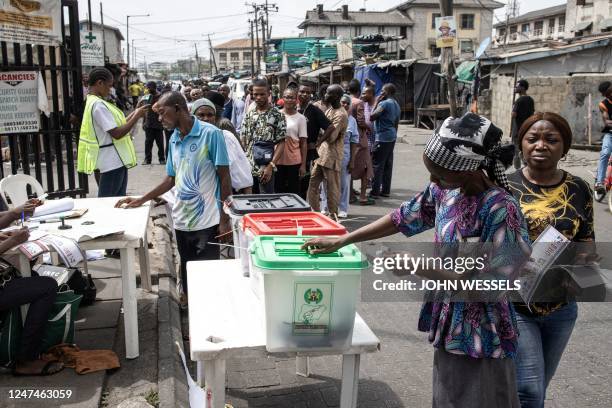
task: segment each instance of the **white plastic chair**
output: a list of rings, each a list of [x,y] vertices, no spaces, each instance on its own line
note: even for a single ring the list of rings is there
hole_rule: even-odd
[[[0,195],[10,209],[23,204],[28,200],[27,187],[29,184],[37,197],[41,197],[44,193],[43,187],[34,177],[23,174],[18,174],[14,175],[10,175],[0,180]],[[7,198],[12,202],[9,206]]]

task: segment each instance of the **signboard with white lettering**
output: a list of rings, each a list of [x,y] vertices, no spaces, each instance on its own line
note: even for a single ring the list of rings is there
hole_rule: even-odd
[[[105,66],[104,60],[102,40],[98,35],[94,35],[91,31],[80,31],[81,51],[81,60],[83,66]]]
[[[61,27],[61,1],[55,0],[43,0],[39,1],[27,0],[0,0],[0,37],[2,41],[43,45],[58,45],[62,42]]]
[[[8,72],[0,72],[0,134],[38,132],[40,125],[40,115],[38,107],[38,77],[39,73],[35,71],[12,71]]]

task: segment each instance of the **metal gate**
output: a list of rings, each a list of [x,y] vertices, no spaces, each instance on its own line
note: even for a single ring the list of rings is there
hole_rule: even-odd
[[[10,153],[10,170],[5,168],[5,162],[0,167],[0,176],[5,177],[7,172],[14,174],[20,173],[32,175],[41,183],[51,198],[85,196],[88,191],[88,176],[76,172],[76,153],[80,123],[83,107],[83,97],[78,10],[77,0],[62,0],[61,24],[62,28],[62,44],[58,46],[49,46],[0,42],[1,50],[1,58],[0,71],[39,71],[44,81],[49,99],[50,117],[41,114],[41,127],[37,133],[4,134],[0,135],[0,140],[2,147],[8,146]]]

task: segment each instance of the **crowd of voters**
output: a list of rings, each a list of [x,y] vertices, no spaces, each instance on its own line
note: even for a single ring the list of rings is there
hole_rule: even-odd
[[[395,86],[387,82],[377,93],[374,83],[354,80],[321,88],[316,101],[312,83],[291,83],[276,97],[265,79],[256,78],[245,89],[244,98],[234,99],[226,84],[215,91],[187,86],[178,91],[157,88],[156,83],[146,83],[147,96],[133,100],[135,108],[128,116],[106,100],[113,85],[113,75],[103,67],[91,70],[78,152],[79,171],[88,174],[99,171],[99,197],[126,197],[129,168],[137,164],[130,131],[142,117],[145,131],[145,164],[150,164],[153,145],[157,145],[159,163],[166,165],[166,176],[143,196],[121,198],[116,206],[137,207],[174,189],[176,198],[171,212],[180,259],[181,302],[187,304],[186,262],[220,258],[220,243],[230,243],[232,227],[223,206],[231,194],[296,193],[307,199],[310,206],[336,220],[348,217],[351,205],[371,205],[390,196],[394,153],[400,115]],[[566,119],[553,112],[536,112],[524,96],[529,84],[518,81],[517,92],[521,95],[512,114],[515,119],[514,144],[502,144],[502,131],[488,119],[470,112],[456,118],[449,117],[433,132],[423,152],[423,163],[430,175],[424,189],[394,211],[344,236],[313,238],[303,246],[313,254],[331,252],[349,244],[382,238],[399,232],[409,237],[433,229],[435,243],[460,242],[467,238],[524,248],[527,259],[532,241],[550,224],[573,242],[595,242],[592,190],[584,180],[559,168],[559,161],[567,155],[572,143],[572,131]],[[433,407],[543,407],[547,388],[554,375],[577,319],[577,304],[573,301],[526,303],[501,298],[491,302],[468,302],[439,298],[424,301],[417,328],[427,334],[435,349],[433,364]],[[45,278],[0,279],[0,311],[19,302],[31,304],[16,372],[22,374],[52,373],[62,368],[45,366],[38,359],[37,340],[53,289]],[[612,88],[608,82],[601,107],[609,146],[612,117]],[[0,215],[0,227],[7,225],[22,211],[30,212],[39,202],[31,201],[21,208]],[[598,259],[588,248],[571,254],[575,263],[592,263]],[[1,238],[0,252],[27,238],[19,233]],[[521,166],[512,174],[506,172],[517,156]],[[353,181],[359,180],[359,191],[353,189]]]

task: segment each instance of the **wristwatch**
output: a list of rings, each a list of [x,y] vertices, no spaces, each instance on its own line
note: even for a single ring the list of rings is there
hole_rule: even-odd
[[[272,162],[268,163],[272,166],[274,172],[277,172],[277,166],[273,163],[275,162],[270,161]]]

